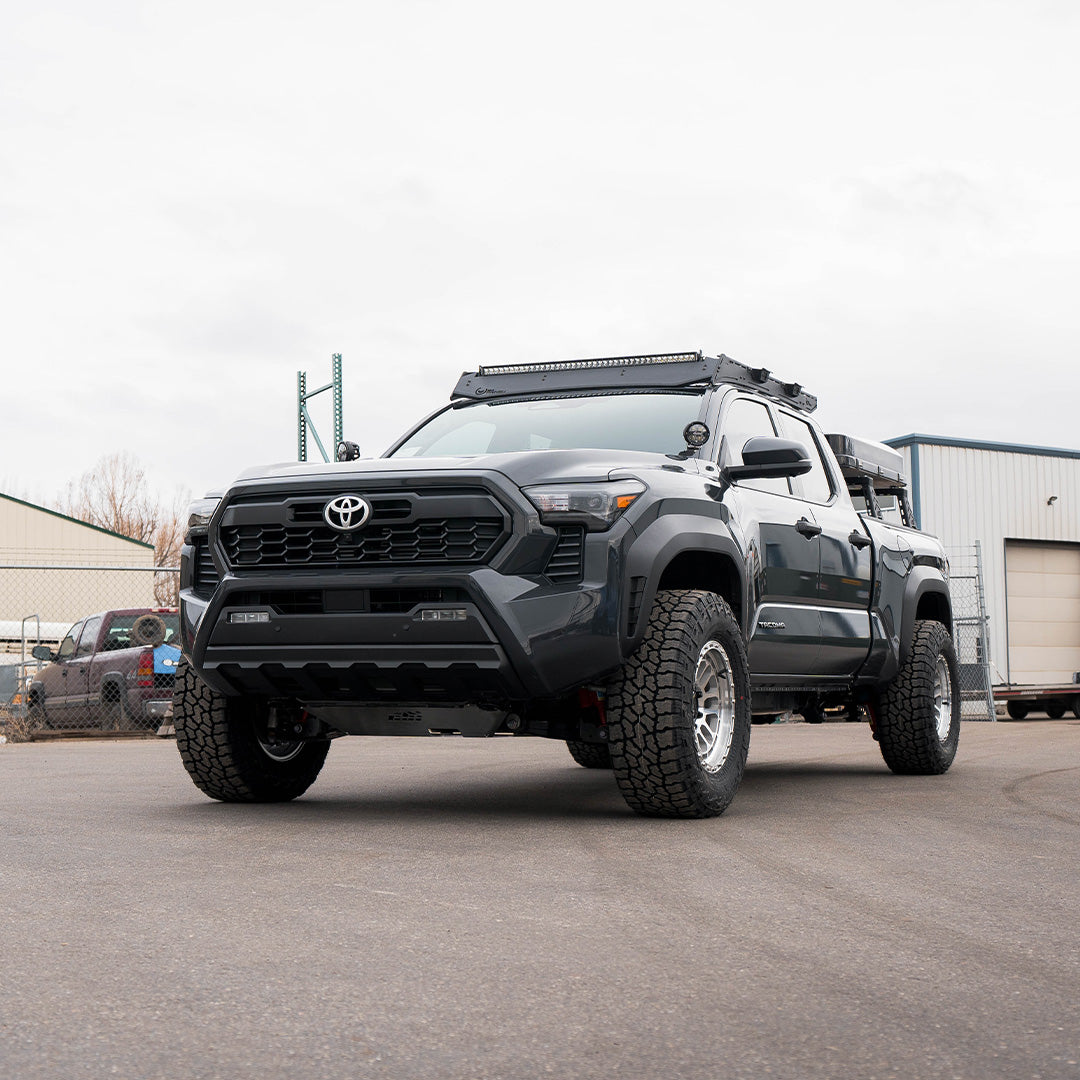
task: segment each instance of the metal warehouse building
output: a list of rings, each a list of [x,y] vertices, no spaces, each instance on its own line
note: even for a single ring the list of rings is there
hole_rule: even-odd
[[[904,454],[915,516],[922,528],[939,536],[949,550],[980,544],[987,609],[990,662],[994,682],[1028,684],[1069,683],[1080,669],[1080,451],[914,434],[887,441]]]
[[[89,614],[119,606],[154,606],[153,579],[154,547],[13,497],[0,493],[0,645],[19,643],[26,618],[40,619],[42,639],[55,641],[71,624]],[[25,626],[36,637],[37,622]]]

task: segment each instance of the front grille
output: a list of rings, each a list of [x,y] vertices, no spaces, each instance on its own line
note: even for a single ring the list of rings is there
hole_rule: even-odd
[[[303,566],[312,567],[335,567],[346,565],[475,563],[484,561],[502,535],[503,525],[501,518],[474,519],[451,518],[370,527],[353,534],[337,532],[326,526],[239,525],[222,527],[220,535],[227,562],[235,569]]]
[[[559,528],[555,547],[545,567],[544,574],[552,582],[563,583],[580,581],[583,575],[584,530],[581,526]]]
[[[262,491],[241,493],[232,499],[221,516],[218,537],[227,565],[235,571],[250,569],[409,566],[485,563],[507,535],[509,520],[501,505],[484,489],[433,486],[421,490],[361,491],[370,506],[370,516],[363,526],[352,533],[333,530],[323,517],[328,502],[343,491],[339,488],[303,493]]]

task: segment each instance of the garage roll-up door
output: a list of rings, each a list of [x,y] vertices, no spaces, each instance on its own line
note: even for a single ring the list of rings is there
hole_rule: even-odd
[[[1006,588],[1008,629],[1009,682],[1030,684],[1071,682],[1074,672],[1080,671],[1080,544],[1070,544],[1006,541]]]

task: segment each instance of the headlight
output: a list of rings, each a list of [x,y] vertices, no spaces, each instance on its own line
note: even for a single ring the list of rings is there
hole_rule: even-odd
[[[524,493],[537,508],[544,523],[553,525],[584,524],[591,531],[607,530],[616,520],[646,489],[643,483],[633,480],[621,480],[612,482],[556,484],[526,488]]]
[[[190,504],[187,510],[186,540],[192,533],[205,532],[212,516],[221,501],[220,497],[198,499]]]

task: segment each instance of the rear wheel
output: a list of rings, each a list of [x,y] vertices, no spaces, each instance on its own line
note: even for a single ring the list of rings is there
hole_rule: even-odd
[[[583,767],[597,769],[610,769],[612,765],[609,745],[584,742],[576,740],[567,740],[567,747],[574,761]]]
[[[929,620],[916,621],[911,650],[898,675],[882,692],[876,731],[883,759],[893,772],[904,774],[941,774],[948,770],[955,756],[960,729],[960,703],[957,662],[951,637],[944,624]]]
[[[292,800],[303,794],[316,778],[328,753],[329,741],[323,740],[270,741],[261,733],[257,709],[246,699],[226,697],[211,688],[198,677],[185,658],[178,665],[173,702],[173,714],[177,743],[184,765],[198,788],[210,797],[227,802],[275,802]]]
[[[649,816],[700,818],[718,815],[728,807],[741,781],[749,745],[751,720],[748,665],[741,631],[727,603],[716,594],[694,590],[674,590],[658,593],[642,645],[608,687],[607,714],[612,767],[622,795],[636,812]]]
[[[126,691],[121,684],[114,682],[108,682],[102,686],[100,698],[99,722],[102,730],[127,730]]]
[[[1045,709],[1047,716],[1052,719],[1059,719],[1063,717],[1067,708],[1063,701],[1055,700],[1046,703]]]

